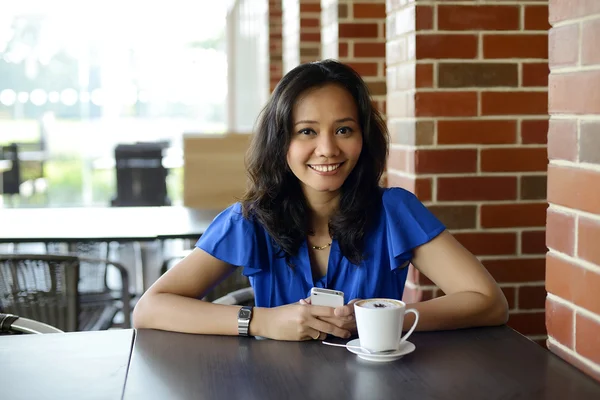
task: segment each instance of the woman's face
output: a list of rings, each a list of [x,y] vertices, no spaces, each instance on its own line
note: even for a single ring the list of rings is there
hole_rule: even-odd
[[[292,136],[287,155],[287,163],[294,174],[299,180],[306,196],[322,192],[335,192],[339,190],[357,163],[361,153],[363,140],[360,127],[357,107],[354,99],[348,91],[339,85],[329,84],[324,86],[310,89],[300,95],[293,108],[292,119]]]

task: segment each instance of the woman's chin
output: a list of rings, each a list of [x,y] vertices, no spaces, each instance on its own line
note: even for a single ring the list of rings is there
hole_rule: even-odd
[[[324,193],[333,192],[339,191],[342,185],[340,184],[327,184],[325,185],[322,184],[318,185],[305,185],[305,190],[307,189],[312,192]]]

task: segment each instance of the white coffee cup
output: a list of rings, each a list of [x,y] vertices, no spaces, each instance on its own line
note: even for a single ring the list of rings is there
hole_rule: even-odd
[[[417,325],[419,318],[419,314],[417,310],[413,309],[407,309],[406,303],[393,299],[376,298],[357,301],[354,305],[355,315],[358,333],[361,347],[365,348],[372,352],[392,350],[398,349],[402,343],[412,334]],[[402,330],[404,318],[406,314],[411,312],[415,314],[415,320],[412,326],[404,336],[402,336]]]

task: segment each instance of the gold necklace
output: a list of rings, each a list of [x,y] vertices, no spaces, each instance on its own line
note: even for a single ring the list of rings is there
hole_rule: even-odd
[[[311,248],[315,250],[323,250],[330,246],[331,246],[332,243],[331,242],[323,246],[315,246],[311,245]]]

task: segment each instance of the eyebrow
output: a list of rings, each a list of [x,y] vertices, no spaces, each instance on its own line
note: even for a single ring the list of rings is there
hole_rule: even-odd
[[[295,126],[299,124],[318,124],[318,121],[310,120],[299,120],[301,121],[297,121],[294,125]],[[346,118],[339,119],[333,122],[339,123],[352,121],[356,123],[355,119],[351,117],[344,117]]]

